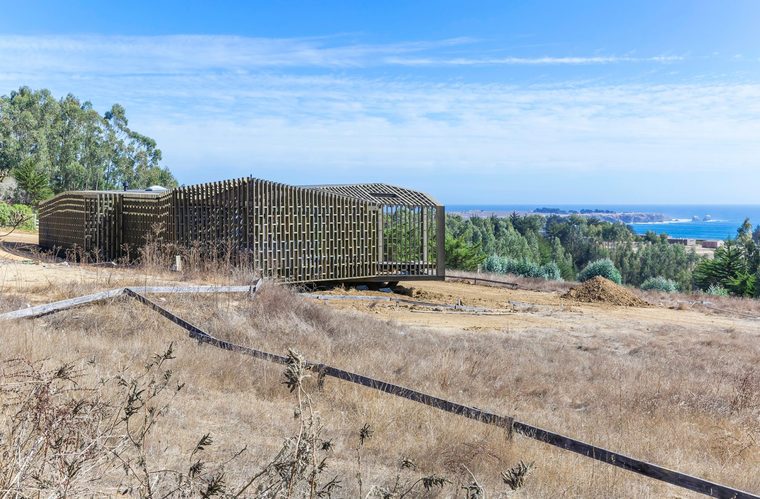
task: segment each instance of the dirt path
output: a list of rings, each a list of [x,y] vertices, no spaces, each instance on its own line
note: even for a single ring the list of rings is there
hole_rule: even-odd
[[[18,232],[13,232],[13,233],[0,239],[0,263],[11,261],[24,261],[29,259],[18,252],[13,250],[14,247],[32,246],[36,247],[38,244],[38,233]]]
[[[583,303],[561,298],[559,293],[507,289],[452,282],[434,282],[409,283],[405,292],[414,299],[443,304],[461,304],[492,309],[495,314],[485,314],[454,311],[389,302],[345,301],[331,301],[324,305],[343,310],[355,310],[418,327],[447,331],[487,331],[514,334],[546,334],[560,332],[565,335],[600,342],[607,341],[618,342],[623,338],[632,345],[642,341],[657,341],[673,334],[715,338],[715,333],[723,333],[718,338],[729,339],[737,334],[756,336],[760,341],[760,322],[756,319],[709,314],[692,310],[680,310],[663,307],[628,307]],[[334,293],[390,296],[386,293],[348,290]]]

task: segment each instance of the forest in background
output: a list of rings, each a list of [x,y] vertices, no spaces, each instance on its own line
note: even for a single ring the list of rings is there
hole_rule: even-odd
[[[161,164],[162,155],[155,140],[129,128],[125,108],[116,103],[102,115],[88,102],[71,95],[56,99],[48,89],[34,90],[27,86],[0,97],[0,182],[11,175],[17,186],[4,194],[6,201],[33,206],[58,193],[69,190],[140,189],[155,185],[174,187],[178,184],[169,169]]]
[[[667,235],[650,232],[643,236],[636,235],[629,226],[580,215],[563,216],[513,213],[510,217],[467,218],[449,214],[446,221],[447,265],[451,268],[474,270],[556,280],[585,280],[599,274],[616,282],[648,289],[689,292],[701,291],[719,295],[760,296],[760,225],[754,231],[748,219],[737,231],[737,237],[716,250],[713,260],[698,256],[694,250],[667,242]]]

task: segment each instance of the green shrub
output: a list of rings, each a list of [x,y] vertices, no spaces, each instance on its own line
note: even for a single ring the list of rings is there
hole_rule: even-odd
[[[462,237],[454,237],[447,233],[445,237],[445,250],[446,266],[449,268],[465,270],[476,270],[481,263],[485,260],[485,256],[482,251],[480,244],[476,244],[468,242]]]
[[[24,218],[26,220],[17,229],[30,230],[34,230],[34,213],[31,207],[21,204],[11,204],[0,202],[0,227],[8,227],[13,225],[19,216]]]
[[[484,269],[489,272],[504,274],[511,274],[524,277],[545,279],[550,280],[562,280],[560,269],[556,263],[552,262],[545,265],[540,265],[527,260],[519,260],[495,255],[491,255],[484,261]]]
[[[711,284],[706,291],[706,294],[714,296],[727,296],[729,295],[728,290],[721,286],[716,284]]]
[[[651,290],[660,291],[664,292],[671,293],[678,291],[678,287],[675,281],[666,278],[661,276],[656,277],[651,277],[647,279],[641,284],[640,288],[643,290]]]
[[[578,279],[580,282],[584,282],[594,277],[599,276],[603,277],[618,284],[622,284],[622,278],[620,272],[609,258],[604,258],[589,263],[578,275]]]
[[[561,270],[559,266],[556,262],[553,261],[543,266],[544,278],[548,280],[563,281]]]

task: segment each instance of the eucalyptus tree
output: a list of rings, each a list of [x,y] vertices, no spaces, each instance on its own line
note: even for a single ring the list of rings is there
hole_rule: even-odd
[[[83,102],[70,94],[57,101],[48,89],[33,90],[28,87],[22,87],[6,96],[0,97],[0,180],[11,173],[15,176],[20,189],[19,198],[27,202],[35,203],[50,195],[67,190],[89,189],[140,188],[155,184],[171,187],[176,185],[176,181],[167,168],[161,165],[162,154],[155,140],[129,128],[125,108],[117,103],[101,117],[89,101]]]

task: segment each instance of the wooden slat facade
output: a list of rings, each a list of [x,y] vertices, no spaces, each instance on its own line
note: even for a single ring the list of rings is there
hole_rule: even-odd
[[[47,248],[67,249],[76,247],[90,259],[113,260],[126,256],[134,257],[151,233],[160,234],[164,241],[186,248],[200,245],[205,254],[232,252],[266,276],[297,282],[365,280],[444,279],[444,208],[425,194],[382,184],[367,184],[348,186],[292,186],[249,177],[241,179],[187,186],[166,192],[99,192],[87,191],[64,193],[43,204],[40,210],[40,245]]]

